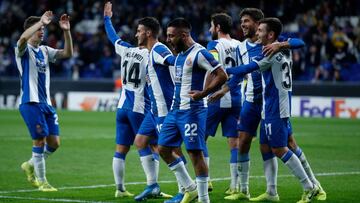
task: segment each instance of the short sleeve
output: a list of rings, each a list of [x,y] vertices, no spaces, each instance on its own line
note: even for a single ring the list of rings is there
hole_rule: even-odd
[[[165,62],[168,57],[172,56],[172,54],[170,50],[166,47],[163,45],[159,45],[155,47],[154,46],[153,55],[153,60],[154,60],[156,64],[166,65]]]
[[[217,60],[215,59],[213,55],[206,50],[204,49],[203,49],[199,51],[198,56],[197,62],[200,68],[204,69],[204,70],[212,72],[214,70],[221,66]]]
[[[271,67],[272,61],[271,59],[274,57],[268,58],[270,57],[266,57],[263,55],[258,55],[260,56],[256,56],[253,60],[259,67],[261,71],[263,71]]]
[[[219,43],[216,41],[210,41],[207,45],[207,50],[211,51],[212,50],[217,50],[216,47],[216,45]]]
[[[122,55],[125,51],[128,48],[133,47],[132,45],[126,42],[121,40],[122,39],[118,39],[115,43],[114,45],[115,47],[115,51],[118,55]]]
[[[59,50],[60,49],[55,49],[51,47],[47,46],[45,46],[46,49],[48,54],[48,58],[49,62],[54,63],[56,60],[56,55]]]
[[[23,49],[20,53],[18,46],[19,45],[16,45],[15,50],[15,52],[16,56],[20,57],[24,55],[24,53],[28,50],[28,46],[26,45],[24,49],[24,51]]]

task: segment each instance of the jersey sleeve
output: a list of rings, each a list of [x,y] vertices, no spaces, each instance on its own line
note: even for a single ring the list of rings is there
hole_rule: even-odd
[[[221,67],[221,64],[215,59],[213,55],[208,52],[207,50],[203,49],[199,51],[198,56],[197,62],[200,68],[204,69],[204,70],[212,72],[213,71],[219,67]]]
[[[210,41],[207,45],[207,49],[214,57],[218,62],[219,60],[219,54],[217,48],[216,50],[216,45],[219,43],[215,41]]]
[[[172,56],[173,56],[171,52],[168,48],[163,45],[158,45],[160,46],[156,46],[153,51],[153,58],[156,64],[167,65],[172,65],[170,64],[165,64],[167,63],[165,62],[170,63],[172,62],[170,58],[169,61],[166,61],[166,59]]]
[[[261,55],[255,57],[253,60],[259,67],[260,71],[264,71],[271,67],[272,61],[272,59],[275,57],[268,58],[270,57],[265,57],[265,56],[261,54]]]
[[[121,40],[122,39],[118,39],[115,43],[114,45],[115,47],[115,51],[118,55],[122,55],[122,53],[124,53],[127,48],[129,48],[133,47],[132,45],[126,42]]]
[[[24,49],[20,52],[18,46],[19,45],[16,45],[15,50],[15,52],[16,56],[21,57],[22,57],[27,50],[28,50],[28,46],[26,45]]]
[[[48,58],[49,62],[50,62],[54,63],[56,60],[56,55],[59,50],[60,49],[55,49],[51,47],[47,46],[45,46],[46,49],[48,54]]]

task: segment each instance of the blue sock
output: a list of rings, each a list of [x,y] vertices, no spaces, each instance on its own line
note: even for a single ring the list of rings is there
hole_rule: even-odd
[[[268,152],[266,153],[262,153],[263,162],[264,161],[271,159],[275,156],[272,152]]]
[[[152,152],[149,146],[146,147],[142,149],[138,150],[138,153],[140,157],[145,156],[151,155],[152,153]]]
[[[185,166],[187,163],[187,161],[184,155],[183,154],[180,158],[184,163]]]
[[[118,152],[115,152],[114,157],[125,160],[126,156],[126,154]]]
[[[302,155],[302,151],[300,147],[297,147],[294,152],[297,157],[300,157]]]
[[[290,150],[288,150],[281,158],[281,160],[285,163],[290,159],[293,154],[294,153]]]
[[[40,147],[34,146],[32,148],[32,152],[39,154],[43,154],[44,152],[44,147]]]
[[[246,162],[250,160],[249,155],[250,154],[247,153],[243,154],[239,154],[238,158],[238,162]]]
[[[235,148],[231,149],[230,163],[237,163],[238,155],[238,148]]]

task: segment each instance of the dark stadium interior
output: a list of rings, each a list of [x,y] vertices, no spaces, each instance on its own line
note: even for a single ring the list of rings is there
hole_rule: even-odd
[[[360,59],[359,55],[360,43],[360,2],[355,0],[330,1],[292,0],[278,0],[274,1],[258,0],[244,0],[240,1],[232,0],[214,1],[189,0],[181,1],[172,0],[168,1],[152,0],[145,1],[137,0],[122,0],[113,2],[114,8],[114,15],[112,20],[118,34],[125,40],[134,42],[136,19],[146,16],[152,16],[157,17],[164,28],[171,19],[181,16],[189,19],[193,26],[193,34],[194,39],[204,45],[211,39],[209,28],[210,15],[215,12],[224,11],[228,13],[233,17],[234,25],[232,33],[233,37],[242,40],[243,36],[240,28],[238,15],[242,8],[249,7],[257,7],[263,10],[266,16],[275,16],[280,18],[285,25],[283,35],[302,38],[306,43],[306,47],[300,50],[295,50],[293,56],[294,63],[293,70],[293,80],[314,82],[329,81],[360,81]],[[104,1],[86,0],[61,0],[57,1],[35,0],[30,1],[16,0],[1,0],[0,5],[0,77],[7,78],[17,78],[19,74],[16,66],[13,49],[19,36],[23,31],[22,24],[27,16],[34,15],[41,16],[44,11],[52,10],[56,16],[52,24],[47,27],[47,33],[45,39],[47,45],[54,47],[62,47],[62,33],[56,24],[61,13],[68,13],[71,17],[72,34],[74,42],[74,58],[57,62],[52,67],[51,77],[76,80],[81,79],[92,79],[117,78],[120,60],[115,54],[112,45],[107,39],[103,25],[103,7]]]

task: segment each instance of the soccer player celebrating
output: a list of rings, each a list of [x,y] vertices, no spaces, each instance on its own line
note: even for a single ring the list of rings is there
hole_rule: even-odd
[[[157,144],[159,134],[164,120],[170,109],[174,92],[174,66],[175,58],[168,47],[166,47],[163,43],[159,42],[158,38],[160,30],[160,24],[154,17],[146,17],[139,20],[138,33],[138,39],[149,51],[149,60],[147,68],[148,89],[149,91],[151,103],[151,111],[146,115],[136,136],[135,141],[140,157],[141,163],[146,174],[147,178],[147,186],[142,193],[135,197],[135,200],[139,201],[144,200],[149,197],[157,196],[170,197],[164,193],[160,193],[160,188],[157,182],[158,181],[159,165],[159,158]],[[183,196],[179,188],[179,193],[171,199],[166,201],[170,203],[175,202],[180,202]],[[173,152],[180,156],[184,161],[185,159],[180,148],[175,148]]]
[[[116,33],[111,23],[112,11],[112,4],[108,1],[104,7],[104,22],[107,35],[109,39],[115,47],[115,52],[121,56],[121,76],[123,87],[118,105],[116,117],[116,151],[113,158],[113,171],[116,187],[115,197],[130,197],[135,195],[127,191],[124,185],[125,165],[125,159],[130,147],[133,143],[141,123],[149,109],[150,103],[148,94],[146,90],[146,68],[148,61],[148,51],[145,47],[140,36],[140,30],[137,30],[136,36],[138,40],[139,47],[134,47],[121,39]]]
[[[262,84],[260,72],[255,71],[248,74],[245,95],[245,100],[242,107],[240,115],[240,122],[238,126],[239,134],[239,156],[238,154],[240,192],[235,194],[230,195],[224,198],[229,200],[244,199],[250,199],[249,188],[249,177],[250,161],[249,152],[253,136],[256,136],[256,129],[257,129],[261,119],[262,99]],[[249,64],[252,60],[255,57],[263,52],[267,55],[272,55],[280,50],[289,48],[293,49],[302,47],[304,44],[302,40],[296,39],[290,39],[287,41],[270,43],[263,47],[263,45],[256,42],[258,40],[255,34],[260,21],[264,16],[261,10],[254,8],[246,8],[240,12],[241,24],[244,35],[247,39],[240,44],[237,49],[240,64]],[[264,168],[267,181],[267,188],[266,193],[250,200],[254,201],[278,201],[279,199],[276,186],[277,161],[272,153],[262,153],[264,163]],[[316,197],[317,199],[322,200],[326,199],[326,194],[322,189],[320,185],[314,176],[304,154],[296,144],[295,139],[289,133],[289,147],[302,161],[302,163],[309,177],[314,177],[310,179],[320,186],[320,192]],[[238,78],[238,82],[242,80],[242,78]],[[228,91],[227,87],[222,90]]]
[[[311,181],[305,171],[298,157],[288,148],[289,124],[292,84],[291,70],[292,58],[290,50],[285,50],[276,53],[271,57],[257,56],[251,63],[238,67],[227,69],[228,74],[236,74],[237,77],[241,77],[255,70],[261,70],[263,82],[263,119],[262,128],[265,132],[260,134],[260,142],[263,154],[265,151],[265,146],[269,146],[268,153],[272,153],[282,160],[291,171],[299,180],[303,187],[304,193],[298,203],[309,202],[318,194],[320,190],[319,186]],[[276,41],[282,30],[282,23],[276,18],[267,18],[260,20],[256,35],[260,43],[264,45],[270,44]],[[236,85],[237,81],[235,77],[229,83],[230,88]]]
[[[241,87],[239,84],[237,87],[226,93],[224,91],[220,90],[209,96],[209,101],[206,129],[206,136],[215,136],[218,125],[221,123],[223,136],[227,137],[228,143],[230,150],[230,174],[231,180],[229,189],[224,192],[228,195],[234,194],[237,190],[238,182],[237,184],[238,177],[237,166],[238,144],[238,133],[236,128],[240,113],[241,105]],[[232,18],[228,15],[224,13],[218,13],[211,16],[211,26],[209,30],[212,35],[213,40],[208,43],[207,48],[214,57],[219,63],[223,64],[224,68],[237,66],[236,48],[240,45],[240,41],[231,38],[230,34],[232,26]],[[209,168],[209,157],[206,149],[204,150],[204,154],[207,165]],[[211,188],[211,181],[209,184],[209,188]]]
[[[207,50],[193,40],[190,34],[191,30],[191,26],[184,18],[177,18],[169,23],[167,29],[167,41],[174,49],[178,54],[175,61],[175,91],[171,109],[164,121],[159,138],[159,148],[160,154],[169,167],[174,173],[180,183],[186,190],[182,203],[186,203],[193,200],[198,196],[199,202],[210,202],[208,192],[208,169],[204,160],[203,151],[205,147],[205,137],[207,110],[207,102],[205,97],[227,81],[227,76],[221,66]],[[172,153],[173,148],[181,146],[182,139],[194,167],[196,176],[196,185],[190,177],[184,165],[182,159]],[[207,77],[208,83],[204,86],[206,71],[210,71]]]
[[[73,49],[72,40],[70,32],[70,28],[69,17],[64,13],[60,18],[59,24],[64,33],[65,44],[64,49],[55,49],[44,45],[40,45],[44,36],[45,28],[51,21],[53,17],[52,11],[47,11],[40,17],[30,16],[25,20],[24,27],[25,30],[20,37],[15,48],[16,63],[21,77],[21,100],[19,110],[27,126],[32,139],[32,158],[21,165],[27,176],[28,181],[34,186],[38,187],[40,191],[48,192],[49,191],[57,191],[57,189],[51,186],[48,182],[46,178],[45,160],[60,146],[58,115],[52,106],[50,98],[50,77],[49,62],[54,62],[58,59],[62,59],[71,57],[73,53]]]

